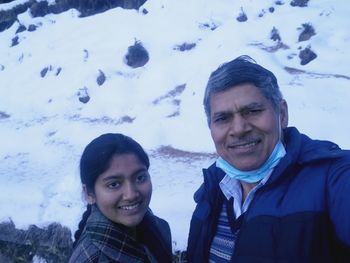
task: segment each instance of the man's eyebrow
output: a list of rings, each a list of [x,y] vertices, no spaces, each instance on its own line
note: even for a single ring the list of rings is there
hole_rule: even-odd
[[[266,106],[262,103],[256,102],[252,102],[252,103],[245,105],[242,107],[243,109],[248,108],[263,108]]]
[[[213,117],[216,117],[230,114],[230,111],[223,110],[221,111],[215,112],[213,113]]]

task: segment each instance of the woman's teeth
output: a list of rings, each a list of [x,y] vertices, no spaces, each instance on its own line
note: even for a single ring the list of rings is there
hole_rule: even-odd
[[[136,208],[141,204],[139,203],[136,204],[127,206],[121,206],[118,208],[125,210],[131,210]]]

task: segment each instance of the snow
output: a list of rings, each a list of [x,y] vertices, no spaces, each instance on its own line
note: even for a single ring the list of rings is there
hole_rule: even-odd
[[[89,141],[103,133],[110,132],[125,133],[140,142],[150,155],[153,186],[152,210],[170,223],[175,250],[186,248],[190,218],[195,205],[192,196],[202,181],[201,169],[210,165],[214,160],[214,148],[207,125],[202,104],[203,93],[209,74],[221,64],[243,54],[249,55],[276,74],[282,91],[289,105],[289,123],[314,138],[331,140],[346,148],[350,148],[349,131],[350,55],[347,51],[350,41],[350,5],[344,0],[327,0],[309,1],[308,8],[291,7],[288,0],[279,6],[273,1],[191,0],[148,0],[138,11],[116,8],[95,16],[80,18],[78,11],[71,9],[61,14],[32,18],[29,12],[19,15],[17,23],[0,34],[0,113],[6,113],[10,118],[0,117],[0,220],[13,220],[17,227],[26,228],[29,224],[46,225],[54,221],[69,226],[74,233],[85,205],[81,193],[78,164],[83,149]],[[132,45],[138,39],[149,52],[150,60],[144,67],[134,69],[125,64],[124,59],[128,46]],[[277,45],[269,37],[273,27],[277,28],[287,48],[269,52],[265,49]],[[308,46],[319,56],[305,66],[300,66],[299,51]],[[317,34],[305,42],[297,42],[303,23],[311,23]],[[37,31],[17,33],[19,45],[10,47],[20,22],[27,27],[31,24],[38,25]],[[161,154],[163,145],[193,153],[184,156]],[[175,47],[186,42],[197,44],[193,49],[181,52]],[[78,100],[78,92],[87,92],[91,99],[85,105]],[[14,1],[7,4],[0,4],[0,10],[6,10],[26,1]],[[186,83],[184,91],[167,98],[169,92]],[[100,86],[95,82],[101,70],[106,75],[106,81]],[[248,15],[248,21],[241,23],[235,19],[243,11]],[[284,67],[295,68],[306,73],[290,74]],[[134,119],[131,123],[120,121],[126,116]],[[49,71],[41,78],[41,71],[47,67]],[[269,12],[269,7],[274,7],[274,12]],[[180,104],[173,103],[175,98]]]

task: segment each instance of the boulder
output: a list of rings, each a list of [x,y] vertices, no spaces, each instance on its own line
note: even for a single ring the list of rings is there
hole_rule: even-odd
[[[126,55],[125,56],[125,63],[129,66],[133,68],[136,68],[144,66],[149,60],[149,55],[147,50],[145,49],[140,41],[135,41],[134,45],[128,47],[128,51]]]
[[[316,53],[312,51],[310,47],[306,47],[306,48],[300,51],[299,54],[299,58],[301,59],[300,63],[301,65],[305,65],[309,63],[310,61],[314,60],[317,56],[317,54]]]

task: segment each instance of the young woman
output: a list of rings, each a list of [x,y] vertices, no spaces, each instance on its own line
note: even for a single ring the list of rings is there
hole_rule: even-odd
[[[73,263],[94,262],[162,262],[172,262],[172,257],[171,237],[169,225],[166,221],[155,216],[149,208],[152,192],[152,186],[150,176],[148,172],[149,164],[149,158],[141,146],[130,137],[120,134],[104,134],[95,139],[86,146],[80,161],[80,174],[84,192],[88,204],[78,229],[75,234],[74,250],[69,262]]]

